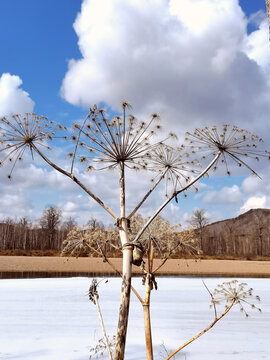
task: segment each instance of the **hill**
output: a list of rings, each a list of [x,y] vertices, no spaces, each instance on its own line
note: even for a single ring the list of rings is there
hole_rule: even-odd
[[[216,222],[208,225],[203,228],[201,234],[201,247],[205,255],[226,255],[250,257],[262,256],[266,257],[270,256],[270,209],[253,209],[234,218]]]

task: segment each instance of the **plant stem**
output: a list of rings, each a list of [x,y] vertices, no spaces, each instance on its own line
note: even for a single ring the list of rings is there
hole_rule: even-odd
[[[182,192],[186,190],[196,182],[202,177],[205,175],[218,159],[222,152],[218,152],[218,153],[215,157],[205,169],[194,179],[191,182],[181,189],[172,194],[156,211],[148,220],[143,227],[136,236],[134,240],[132,241],[135,242],[139,240],[139,239],[150,224],[158,215],[169,202],[177,195]]]
[[[31,146],[45,161],[47,163],[56,170],[64,175],[68,177],[81,187],[86,193],[92,197],[95,201],[99,203],[100,206],[110,214],[113,218],[117,219],[117,215],[107,206],[95,195],[87,188],[72,174],[66,171],[55,164],[46,157],[33,143]]]
[[[152,242],[150,239],[150,247],[148,257],[148,268],[149,272],[146,276],[145,289],[145,297],[143,305],[144,323],[145,328],[145,332],[146,350],[147,360],[153,360],[153,355],[152,336],[151,327],[150,306],[150,301],[152,286],[152,277],[153,259],[154,251]]]
[[[132,268],[132,254],[133,246],[129,242],[127,220],[125,217],[125,180],[124,163],[120,161],[119,166],[119,173],[120,195],[120,217],[119,233],[123,251],[122,274],[122,281],[121,296],[118,323],[115,352],[114,356],[114,360],[124,360],[125,345],[129,313],[130,297],[131,284]]]
[[[78,145],[81,133],[87,120],[90,116],[90,113],[88,113],[81,127],[80,128],[77,138],[77,139],[73,155],[72,160],[71,168],[70,172],[72,175],[73,171],[74,163],[76,155]]]
[[[222,314],[218,317],[216,317],[214,321],[206,328],[191,339],[186,342],[181,346],[171,353],[165,360],[169,360],[170,359],[178,352],[201,336],[209,330],[223,317],[227,314],[234,304],[235,303],[235,299],[233,299],[231,303]]]
[[[167,172],[169,169],[167,166],[165,170],[160,177],[152,187],[143,198],[130,214],[128,215],[128,219],[129,219],[134,215],[144,202],[151,194],[165,176]]]
[[[95,302],[99,318],[103,334],[109,359],[112,360],[113,360],[111,351],[108,339],[105,328],[101,311],[98,299],[98,297],[95,293],[94,298]]]

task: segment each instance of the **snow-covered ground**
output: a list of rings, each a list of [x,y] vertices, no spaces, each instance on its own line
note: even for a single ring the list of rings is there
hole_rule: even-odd
[[[97,313],[94,304],[88,300],[87,293],[91,280],[87,278],[58,278],[56,279],[22,279],[0,280],[0,359],[43,360],[89,360],[89,348],[95,346],[101,336]],[[262,313],[248,308],[250,317],[246,318],[236,307],[211,330],[186,348],[175,358],[185,360],[249,360],[270,359],[270,279],[241,279],[254,289],[254,293],[261,296]],[[209,309],[209,296],[199,278],[176,277],[174,278],[158,278],[158,290],[152,292],[152,317],[155,360],[162,359],[160,344],[164,343],[168,349],[174,349],[203,329],[213,320],[213,310]],[[126,360],[140,360],[145,359],[143,318],[141,305],[133,295],[132,297],[126,354]],[[113,336],[117,325],[117,321],[120,287],[120,278],[109,278],[108,283],[102,282],[100,286],[100,303],[108,333]],[[218,278],[203,278],[210,290],[217,284],[229,280]],[[132,284],[142,292],[141,279],[135,278]]]

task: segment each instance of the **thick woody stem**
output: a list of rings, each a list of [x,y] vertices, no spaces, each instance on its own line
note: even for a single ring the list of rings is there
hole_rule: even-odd
[[[132,268],[132,254],[133,246],[129,242],[127,220],[125,217],[125,182],[124,163],[120,161],[119,166],[119,173],[120,195],[120,216],[121,216],[119,228],[119,233],[123,251],[122,276],[122,284],[120,306],[117,332],[115,353],[114,356],[114,360],[123,360],[124,358],[126,338],[127,329],[129,313],[130,297],[131,284]]]
[[[146,350],[147,360],[153,360],[153,355],[152,340],[151,327],[150,308],[150,293],[151,291],[150,286],[148,283],[148,279],[146,279],[146,293],[148,293],[148,304],[144,303],[143,308],[144,320],[145,332]]]
[[[45,161],[47,163],[56,170],[64,175],[68,177],[72,180],[78,185],[89,195],[97,202],[98,202],[100,206],[110,214],[113,218],[117,219],[117,215],[107,206],[95,195],[85,186],[72,174],[66,171],[55,164],[51,161],[33,144],[31,146]]]

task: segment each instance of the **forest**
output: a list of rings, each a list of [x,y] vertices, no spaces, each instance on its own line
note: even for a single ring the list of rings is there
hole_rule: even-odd
[[[197,256],[201,258],[210,256],[211,257],[225,258],[232,257],[243,257],[247,259],[270,257],[270,209],[254,209],[234,218],[209,224],[205,217],[201,220],[198,215],[191,222],[195,236],[198,240],[198,245],[201,251]],[[0,221],[0,255],[30,255],[59,256],[63,248],[63,243],[72,229],[77,226],[77,222],[72,218],[62,222],[61,209],[58,207],[52,206],[44,210],[42,217],[37,221],[33,223],[26,218],[16,220],[9,218]],[[121,257],[120,246],[117,250],[117,238],[113,235],[109,242],[108,237],[113,233],[112,229],[106,229],[103,223],[91,216],[87,224],[92,231],[96,228],[100,229],[104,235],[106,255],[110,257]],[[160,250],[167,252],[172,243],[172,239],[167,239],[163,236],[160,240]],[[194,255],[184,253],[180,249],[172,254],[171,257],[189,257]],[[173,234],[180,234],[182,230],[178,228],[173,230]],[[82,252],[79,256],[89,256],[89,252]],[[161,253],[157,252],[156,257],[162,257]],[[166,226],[170,226],[168,222]]]

